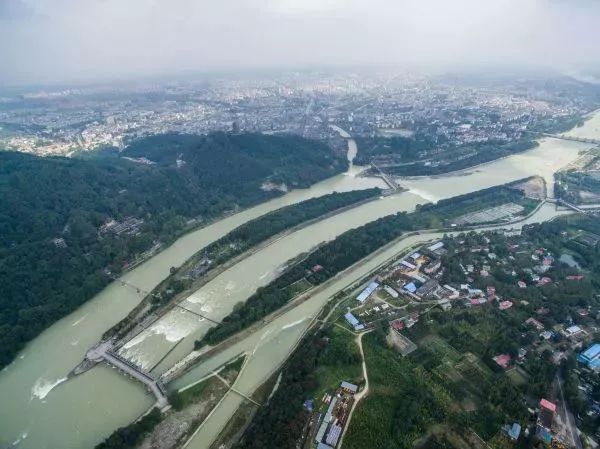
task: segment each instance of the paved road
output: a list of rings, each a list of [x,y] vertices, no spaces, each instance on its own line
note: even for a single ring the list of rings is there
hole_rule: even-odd
[[[558,385],[558,389],[560,394],[560,400],[563,410],[563,415],[566,422],[568,429],[568,433],[571,439],[571,447],[578,449],[583,449],[582,443],[578,433],[573,414],[570,411],[567,407],[563,392],[562,386],[563,380],[559,373],[557,374],[556,379]]]

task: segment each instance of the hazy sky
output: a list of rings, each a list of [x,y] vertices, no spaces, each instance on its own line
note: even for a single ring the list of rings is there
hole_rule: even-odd
[[[551,67],[561,70],[600,67],[600,0],[210,0],[0,0],[0,84],[19,84],[137,76],[200,70],[316,65],[354,65],[376,63],[433,65],[443,68],[502,65]]]

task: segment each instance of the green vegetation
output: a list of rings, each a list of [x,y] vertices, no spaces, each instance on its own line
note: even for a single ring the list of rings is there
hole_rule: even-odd
[[[485,142],[474,144],[470,144],[460,147],[453,151],[444,154],[444,162],[426,165],[421,162],[417,162],[409,164],[390,167],[387,170],[394,175],[401,176],[427,176],[436,175],[469,168],[481,164],[489,162],[534,148],[539,144],[535,141],[531,140],[522,140],[508,143],[490,142]]]
[[[396,352],[387,348],[383,331],[367,335],[363,338],[363,345],[369,378],[369,394],[356,410],[344,441],[344,448],[410,448],[415,440],[422,435],[430,424],[443,421],[449,413],[452,400],[448,392],[436,383],[430,374],[419,365],[408,360],[399,358]]]
[[[504,186],[500,186],[440,201],[436,204],[428,204],[418,207],[414,214],[400,213],[379,219],[360,227],[343,233],[334,240],[323,245],[286,271],[267,286],[259,288],[246,302],[223,319],[222,323],[210,329],[202,339],[196,342],[197,349],[205,344],[213,345],[222,341],[239,331],[249,326],[290,301],[295,295],[295,290],[289,286],[305,278],[313,285],[319,285],[394,239],[409,231],[440,227],[447,221],[470,211],[505,203],[509,201],[523,201],[523,192]],[[315,271],[316,266],[324,267]]]
[[[494,296],[513,301],[513,306],[506,310],[499,310],[498,299],[489,298],[486,304],[472,305],[465,296],[453,301],[452,309],[445,311],[416,303],[414,307],[422,312],[419,322],[401,332],[417,344],[418,349],[402,359],[385,339],[390,330],[385,321],[362,337],[370,391],[357,406],[344,439],[344,449],[364,448],[401,449],[424,448],[524,448],[541,447],[534,435],[535,418],[528,413],[528,408],[534,409],[541,397],[556,401],[554,383],[559,371],[564,379],[563,390],[571,411],[578,417],[578,426],[594,434],[600,420],[599,413],[591,413],[600,397],[600,384],[596,374],[576,364],[574,355],[581,349],[559,331],[575,322],[590,333],[589,341],[598,339],[596,314],[600,307],[598,292],[600,285],[600,224],[596,219],[584,216],[569,216],[550,222],[525,227],[519,236],[507,236],[502,233],[468,233],[444,239],[446,254],[442,256],[441,283],[468,283],[475,289],[495,288]],[[351,333],[330,325],[326,334],[310,333],[292,355],[283,372],[283,386],[267,408],[262,408],[239,444],[239,448],[270,447],[291,447],[311,433],[306,431],[306,424],[317,419],[300,406],[304,399],[322,399],[325,388],[334,389],[336,380],[356,380],[360,375],[360,359]],[[515,422],[530,430],[515,443],[509,441],[501,427]],[[540,334],[541,330],[526,321],[532,317],[554,333],[548,341]],[[508,369],[501,368],[492,358],[500,353],[512,356]],[[573,256],[582,268],[569,267],[557,259],[566,252]],[[550,283],[535,284],[533,278],[541,266]],[[518,279],[527,280],[527,288],[515,287]],[[565,362],[557,363],[555,355],[567,355]],[[467,273],[461,266],[474,265],[477,269]],[[484,265],[491,265],[484,275],[478,270]],[[556,258],[548,265],[543,265],[550,254]],[[284,438],[273,441],[273,435],[285,434]],[[338,319],[341,310],[330,319]]]
[[[269,402],[269,406],[259,408],[254,418],[241,439],[235,447],[239,449],[272,449],[296,447],[296,443],[303,431],[309,412],[303,408],[304,400],[317,396],[319,391],[338,387],[341,379],[335,377],[334,372],[344,375],[350,375],[360,372],[358,349],[353,343],[353,335],[339,329],[331,328],[306,337],[286,363],[282,371],[280,385]],[[350,377],[342,380],[355,381],[358,379]]]
[[[538,144],[533,140],[524,138],[510,142],[500,141],[492,141],[457,144],[450,143],[444,134],[438,134],[436,125],[421,123],[413,136],[409,137],[394,136],[389,138],[383,137],[357,137],[357,144],[361,150],[359,154],[359,163],[367,164],[373,160],[391,164],[385,169],[396,176],[420,176],[441,174],[464,169],[534,148]]]
[[[114,432],[103,442],[95,446],[96,449],[129,449],[134,447],[142,441],[143,437],[152,431],[156,425],[160,422],[162,418],[160,410],[157,408],[153,408],[150,412],[137,421],[127,426],[118,429]]]
[[[380,195],[381,191],[378,187],[373,189],[360,190],[340,193],[336,192],[319,197],[306,200],[299,203],[287,206],[245,223],[210,245],[202,251],[203,256],[213,260],[214,264],[219,264],[285,230],[319,217],[323,215]]]
[[[72,311],[101,290],[110,280],[108,272],[116,274],[143,258],[143,253],[159,241],[165,244],[195,225],[241,207],[247,207],[281,193],[260,189],[264,182],[284,183],[290,187],[303,187],[344,170],[347,161],[336,157],[326,145],[293,136],[233,135],[218,133],[204,136],[166,135],[147,138],[136,142],[120,155],[128,157],[144,157],[157,163],[153,165],[132,162],[121,158],[41,158],[13,152],[0,152],[0,282],[3,287],[0,302],[0,367],[9,363],[25,343],[51,324]],[[111,218],[121,222],[128,217],[145,220],[129,233],[99,232],[99,227]]]
[[[373,441],[368,447],[379,448],[409,448],[434,425],[444,424],[467,441],[471,435],[470,427],[485,439],[492,438],[506,421],[525,418],[525,406],[507,377],[502,374],[494,374],[471,353],[462,354],[442,339],[426,330],[420,329],[419,333],[427,335],[419,341],[420,348],[408,358],[399,358],[397,353],[385,344],[385,333],[381,330],[364,338],[363,342],[370,384],[370,393],[358,408],[349,428],[345,448],[365,447],[366,441]]]
[[[424,157],[441,142],[438,142],[439,137],[430,137],[434,134],[420,134],[413,137],[406,137],[396,136],[388,138],[386,137],[369,137],[357,136],[355,139],[360,150],[355,163],[369,164],[373,157],[385,157],[392,158],[397,161],[405,162],[411,162]]]
[[[319,363],[315,371],[315,375],[319,383],[317,390],[311,395],[318,400],[327,392],[335,390],[339,386],[341,379],[352,383],[359,384],[363,381],[362,376],[361,360],[358,347],[355,341],[356,336],[346,330],[336,326],[330,326],[325,334],[328,339],[327,344],[320,356]]]
[[[195,178],[205,186],[226,194],[260,196],[257,191],[266,179],[274,183],[284,183],[290,188],[308,187],[315,182],[347,169],[347,162],[344,157],[336,156],[326,144],[293,135],[270,136],[261,134],[236,134],[215,133],[205,136],[170,134],[153,136],[132,143],[121,155],[129,157],[145,157],[155,162],[161,167],[176,168],[178,158],[186,163],[182,168],[191,171]]]
[[[169,394],[169,402],[176,411],[180,411],[192,404],[207,397],[207,393],[210,395],[214,394],[216,390],[223,386],[222,381],[214,376],[213,376],[183,391],[174,391]],[[223,378],[227,379],[233,384],[245,360],[245,357],[239,357],[238,359],[227,364],[220,373]]]

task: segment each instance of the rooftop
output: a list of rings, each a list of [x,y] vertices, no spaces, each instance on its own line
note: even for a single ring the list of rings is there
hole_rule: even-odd
[[[355,385],[351,383],[344,381],[342,381],[341,384],[341,388],[354,392],[356,392],[358,389],[359,388]]]
[[[358,320],[352,313],[349,312],[345,314],[344,317],[348,322],[350,324],[353,326],[360,324]]]
[[[586,359],[592,360],[599,357],[600,355],[600,344],[594,344],[580,355]]]
[[[540,408],[544,408],[554,412],[556,411],[556,405],[553,403],[543,398],[540,401]]]

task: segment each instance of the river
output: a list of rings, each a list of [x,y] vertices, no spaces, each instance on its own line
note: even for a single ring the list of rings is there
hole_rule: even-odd
[[[154,402],[138,384],[104,366],[100,366],[68,382],[63,382],[70,370],[81,361],[88,349],[99,340],[106,330],[128,314],[143,297],[134,290],[115,281],[74,312],[56,323],[27,345],[13,363],[0,372],[0,447],[15,443],[21,448],[44,449],[90,448],[116,428],[133,420]],[[358,168],[353,167],[352,171],[322,181],[308,189],[294,190],[280,197],[233,215],[186,235],[152,258],[123,276],[123,280],[145,290],[151,290],[168,276],[170,267],[180,265],[199,250],[247,221],[284,206],[329,193],[386,186],[380,179],[357,177]]]
[[[276,319],[248,337],[191,370],[173,383],[173,388],[181,388],[201,378],[242,352],[250,354],[245,366],[235,383],[235,388],[244,393],[250,395],[260,386],[287,357],[290,351],[307,328],[311,320],[321,309],[331,296],[359,280],[400,252],[423,242],[443,237],[443,233],[425,233],[420,235],[407,237],[381,251],[375,256],[349,270],[341,276],[336,277],[325,289],[314,295],[310,299]],[[191,441],[187,449],[208,449],[211,444],[242,402],[241,397],[234,393],[229,393]],[[509,227],[513,229],[519,229],[524,225],[548,220],[558,215],[553,204],[545,204],[533,216],[521,223]],[[503,227],[488,227],[489,231]]]
[[[67,382],[59,383],[83,357],[87,349],[97,341],[105,330],[125,316],[142,298],[135,291],[116,282],[112,284],[78,310],[58,322],[30,343],[12,364],[0,373],[0,446],[17,442],[18,447],[40,449],[90,448],[117,427],[127,424],[151,405],[154,400],[139,385],[103,365]],[[286,260],[322,241],[331,239],[348,229],[400,210],[413,210],[416,204],[453,196],[539,173],[549,179],[552,172],[574,159],[585,145],[545,138],[537,149],[455,175],[399,181],[411,191],[368,203],[312,225],[287,236],[227,270],[188,299],[189,307],[210,307],[214,313],[224,315],[237,302],[245,300],[258,287],[273,278]],[[358,169],[352,168],[349,173],[331,178],[304,190],[293,191],[281,197],[229,217],[183,237],[156,256],[125,275],[124,280],[149,291],[168,275],[169,267],[179,265],[197,251],[246,221],[283,206],[331,192],[382,186],[380,179],[356,177]],[[128,348],[135,357],[150,364],[179,338],[187,337],[160,370],[189,351],[192,341],[207,330],[202,322],[195,321],[179,316],[173,316],[164,323],[164,331],[147,334]],[[263,365],[267,357],[274,357],[267,365],[272,367],[285,358],[291,346],[302,333],[303,322],[293,324],[314,314],[322,299],[308,301],[293,312],[294,319],[276,320],[268,329],[287,327],[282,331],[268,333],[260,344]],[[240,388],[250,392],[264,377],[258,374],[250,376],[255,370],[260,371],[253,361],[240,379]],[[211,422],[233,410],[233,399],[228,398],[211,418]],[[262,348],[276,338],[279,343],[266,352]]]
[[[451,176],[443,176],[432,178],[418,178],[400,181],[410,191],[380,199],[319,222],[292,234],[278,241],[225,271],[193,294],[182,303],[183,307],[218,321],[230,313],[235,305],[249,297],[256,289],[269,283],[280,273],[287,260],[296,255],[307,251],[319,243],[333,238],[345,231],[359,226],[377,217],[391,214],[398,211],[412,211],[419,202],[438,200],[484,188],[520,179],[535,174],[542,175],[552,190],[554,172],[574,159],[581,148],[581,144],[553,139],[544,139],[537,149]],[[194,340],[201,338],[213,323],[181,309],[175,309],[129,343],[121,350],[121,354],[132,359],[145,368],[150,370],[173,346],[178,345],[156,369],[159,374],[193,349]],[[553,158],[543,159],[550,152]]]

